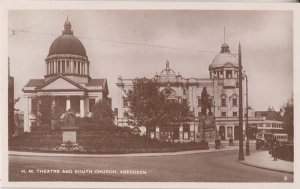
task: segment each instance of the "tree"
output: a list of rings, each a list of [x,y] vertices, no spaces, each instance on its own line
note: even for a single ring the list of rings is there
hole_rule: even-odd
[[[133,88],[129,90],[126,98],[129,104],[129,108],[128,117],[130,125],[141,126],[146,126],[146,136],[149,136],[149,129],[153,127],[157,126],[161,127],[168,126],[176,121],[178,121],[180,117],[190,117],[190,111],[188,105],[186,101],[168,100],[166,99],[165,95],[168,95],[168,90],[165,94],[159,91],[159,87],[158,83],[152,80],[144,78],[138,78],[134,81]]]
[[[293,98],[292,96],[284,106],[283,108],[284,112],[283,116],[283,120],[285,124],[285,128],[288,134],[288,138],[291,142],[294,138],[294,109]]]
[[[59,118],[58,114],[56,110],[55,98],[52,96],[51,97],[51,130],[53,130],[58,127],[59,122]]]
[[[107,100],[100,100],[94,105],[93,110],[93,114],[92,118],[95,123],[96,121],[96,124],[102,127],[108,127],[113,125],[113,121],[114,117],[113,112],[109,103]]]
[[[154,126],[160,123],[163,119],[163,105],[165,100],[163,94],[159,92],[159,87],[156,82],[145,78],[136,78],[133,84],[133,89],[129,90],[126,98],[129,104],[129,108],[128,117],[130,125],[141,126],[146,126],[146,134],[148,137],[149,128]]]
[[[51,124],[52,117],[51,115],[52,113],[51,108],[53,101],[53,97],[49,96],[40,96],[38,97],[37,110],[37,116],[38,124]]]

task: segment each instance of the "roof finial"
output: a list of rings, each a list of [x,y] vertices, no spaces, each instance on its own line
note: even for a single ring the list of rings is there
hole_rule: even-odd
[[[224,25],[224,27],[224,42],[225,44],[225,39],[226,29]]]
[[[64,31],[61,33],[64,35],[73,35],[73,31],[71,29],[71,24],[69,20],[68,15],[64,25]]]
[[[166,68],[169,69],[169,61],[167,60],[166,64]]]

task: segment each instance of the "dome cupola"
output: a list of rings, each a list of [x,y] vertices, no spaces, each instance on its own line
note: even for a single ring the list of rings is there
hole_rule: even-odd
[[[225,66],[226,64],[230,64],[235,67],[238,67],[238,61],[236,56],[230,52],[229,46],[225,43],[223,43],[221,47],[221,49],[220,54],[219,54],[213,59],[212,63],[209,67],[210,71],[212,69],[221,68]]]
[[[84,45],[82,43],[78,38],[73,35],[72,26],[68,17],[64,24],[64,29],[61,36],[57,37],[52,43],[49,49],[48,57],[45,59],[46,63],[46,73],[45,78],[48,79],[54,76],[59,75],[64,75],[68,77],[76,82],[80,83],[84,83],[88,82],[89,74],[89,62]]]
[[[230,50],[229,45],[224,42],[221,47],[220,53],[217,55],[215,57],[209,67],[210,74],[210,78],[235,78],[237,77],[238,65],[238,61],[237,57],[233,54],[232,54]]]

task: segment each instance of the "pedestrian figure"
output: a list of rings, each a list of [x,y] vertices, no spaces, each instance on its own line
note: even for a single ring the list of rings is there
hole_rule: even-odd
[[[221,146],[221,141],[222,140],[218,139],[218,146],[217,144],[218,148],[219,150]]]
[[[278,152],[279,142],[276,140],[275,139],[273,146],[273,154],[272,152],[274,159],[274,161],[277,161],[278,156]]]
[[[270,151],[269,151],[272,157],[274,157],[274,143],[275,141],[273,137],[271,137],[269,141],[269,147]]]
[[[218,143],[218,139],[216,137],[215,142],[215,149],[218,149],[218,145],[217,147]]]
[[[233,139],[231,137],[229,140],[229,146],[233,146]]]

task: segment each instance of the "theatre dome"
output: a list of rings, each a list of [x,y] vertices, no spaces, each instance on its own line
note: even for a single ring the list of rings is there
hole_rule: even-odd
[[[230,64],[235,67],[238,67],[238,62],[237,58],[234,54],[230,53],[229,46],[225,43],[223,43],[221,49],[220,54],[217,55],[213,60],[209,67],[209,69],[212,69],[224,67],[226,64]]]

